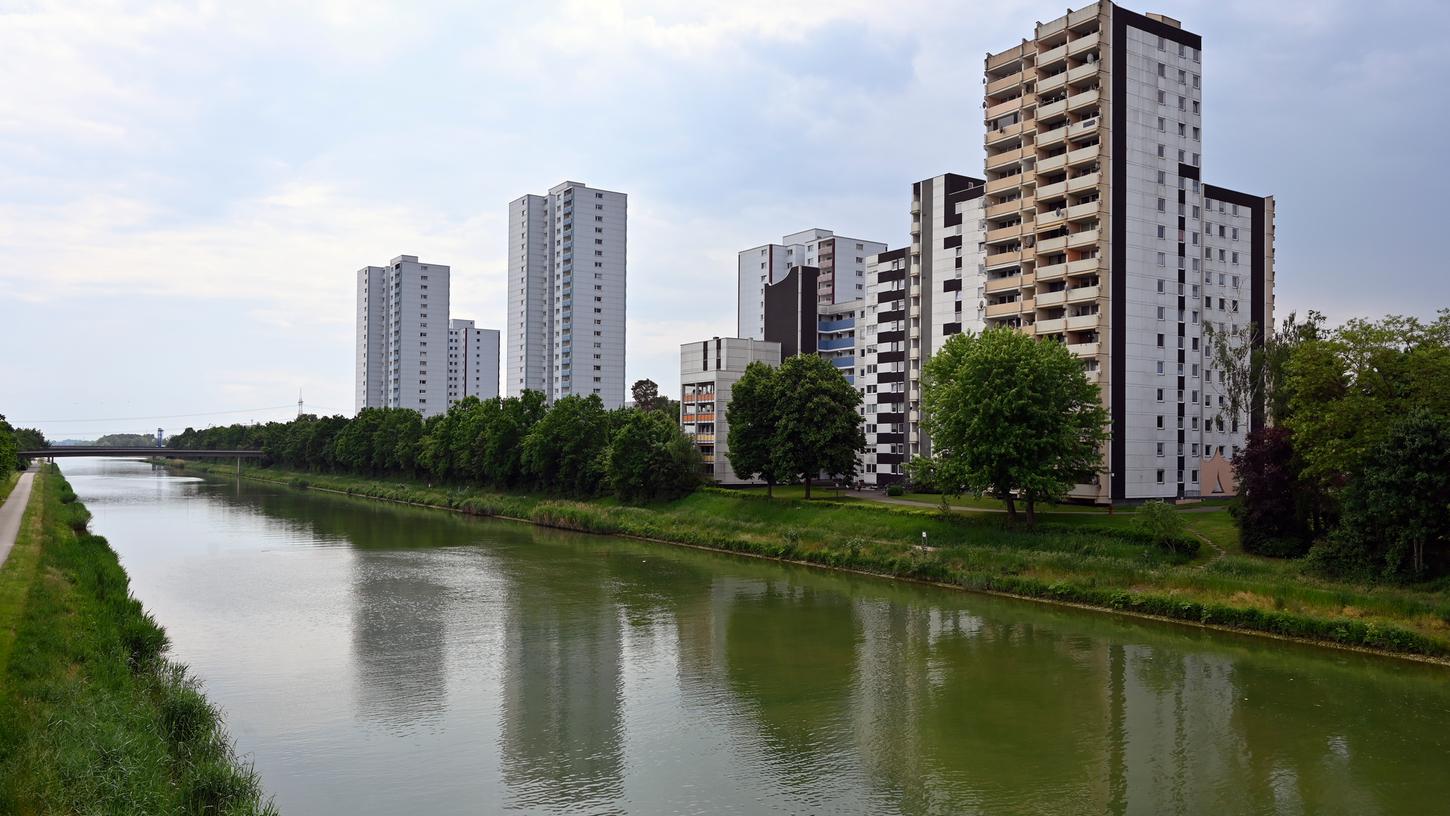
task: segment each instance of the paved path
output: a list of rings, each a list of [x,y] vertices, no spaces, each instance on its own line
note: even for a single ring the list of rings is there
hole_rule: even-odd
[[[0,567],[4,564],[16,540],[22,519],[30,497],[35,469],[23,473],[0,510]]]
[[[888,504],[937,509],[941,507],[940,502],[933,502],[897,497],[890,497],[879,491],[860,491],[847,489],[841,492],[843,496]],[[1063,510],[1037,509],[1037,515],[1104,516],[1110,515],[1100,508],[1086,508],[1079,510]],[[989,508],[955,505],[950,505],[951,511],[965,513],[1006,513],[1006,508]],[[1192,506],[1179,508],[1180,513],[1201,513],[1218,511],[1223,508],[1216,506]],[[1025,506],[1019,500],[1018,507],[1019,514],[1024,511]],[[1122,508],[1125,514],[1132,514],[1133,507]]]

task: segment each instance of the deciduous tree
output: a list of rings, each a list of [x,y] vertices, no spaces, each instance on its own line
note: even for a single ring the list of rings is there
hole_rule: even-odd
[[[832,477],[854,477],[858,454],[866,446],[859,409],[862,397],[834,364],[816,355],[798,355],[785,360],[775,374],[775,424],[770,453],[776,471],[801,478],[805,486],[805,498],[811,498],[812,481],[822,474]]]

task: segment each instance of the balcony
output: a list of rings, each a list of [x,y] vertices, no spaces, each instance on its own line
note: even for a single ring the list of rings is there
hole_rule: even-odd
[[[999,292],[1016,290],[1021,288],[1023,284],[1023,276],[1020,274],[1015,274],[993,279],[986,280],[984,288],[985,292],[989,294]]]
[[[1015,214],[1021,211],[1023,204],[1022,198],[1015,200],[1004,202],[986,207],[985,214],[987,218],[994,218],[1006,215]]]
[[[1065,214],[1066,218],[1073,220],[1079,219],[1088,216],[1094,216],[1099,214],[1101,210],[1101,200],[1086,202],[1068,207]]]
[[[989,121],[1011,112],[1018,110],[1022,107],[1024,99],[1021,96],[989,106],[986,110],[984,115],[985,119]]]
[[[1064,220],[1066,216],[1066,208],[1058,208],[1043,213],[1039,213],[1034,224],[1035,228],[1040,232],[1048,229],[1058,227]]]
[[[715,434],[711,433],[694,434],[691,438],[696,444],[713,444],[715,441]]]
[[[997,94],[1021,84],[1024,77],[1023,72],[1020,70],[1010,75],[996,80],[989,81],[986,85],[985,93],[989,95],[993,95]]]
[[[1022,57],[1026,50],[1022,44],[987,57],[986,64],[986,69],[990,71],[998,68]]]
[[[823,332],[830,332],[853,328],[855,324],[855,317],[823,321],[818,323],[818,331]]]
[[[1074,167],[1089,161],[1097,161],[1100,157],[1100,145],[1094,144],[1072,150],[1067,153],[1067,164]]]
[[[1094,76],[1099,72],[1101,65],[1101,61],[1088,63],[1072,68],[1067,71],[1067,82],[1076,82],[1089,77]]]
[[[989,194],[999,193],[1003,191],[1017,189],[1028,176],[1021,174],[1014,175],[987,181],[986,186],[986,192]]]
[[[1077,110],[1086,105],[1095,104],[1099,102],[1100,94],[1099,90],[1088,90],[1071,95],[1066,101],[1065,106],[1066,110]]]
[[[1040,159],[1036,162],[1034,169],[1039,173],[1045,173],[1065,167],[1067,163],[1067,154],[1063,153],[1051,157]]]
[[[1013,225],[987,231],[985,237],[985,241],[989,243],[1018,238],[1023,234],[1023,225],[1019,224]]]
[[[1061,251],[1066,248],[1068,241],[1068,236],[1059,236],[1054,238],[1042,239],[1037,240],[1036,250],[1038,253],[1045,254]]]
[[[1067,302],[1072,303],[1077,303],[1098,299],[1101,293],[1100,286],[1096,285],[1090,286],[1082,286],[1073,288],[1066,290]]]
[[[998,129],[986,131],[985,139],[985,143],[989,145],[996,143],[1008,138],[1019,136],[1023,132],[1026,122],[1019,121]]]
[[[1014,250],[987,255],[985,263],[989,267],[1011,264],[1020,264],[1023,259],[1023,252]]]
[[[851,348],[855,346],[855,337],[843,337],[817,341],[817,347],[819,351],[830,351]]]
[[[1098,243],[1099,237],[1099,230],[1096,228],[1073,233],[1068,237],[1067,246],[1071,248],[1078,248]]]
[[[1064,98],[1048,104],[1039,106],[1036,115],[1037,119],[1048,119],[1052,117],[1066,112],[1068,108],[1068,100]]]
[[[1067,180],[1041,186],[1036,189],[1036,198],[1046,201],[1063,195],[1067,192],[1068,186]]]
[[[1066,329],[1070,331],[1085,330],[1093,329],[1099,327],[1099,314],[1093,314],[1073,316],[1066,318]]]
[[[1068,72],[1062,71],[1055,74],[1047,75],[1042,76],[1037,83],[1036,90],[1039,95],[1051,92],[1065,86]]]
[[[1088,174],[1068,179],[1065,183],[1068,192],[1078,192],[1083,190],[1095,188],[1099,185],[1101,173],[1097,172],[1093,172]]]
[[[986,169],[993,170],[1009,166],[1017,163],[1024,157],[1030,154],[1029,149],[1025,148],[1016,148],[996,154],[988,155],[986,159]]]
[[[1042,132],[1037,134],[1035,142],[1037,147],[1042,148],[1050,147],[1063,141],[1066,137],[1070,127],[1076,127],[1076,124],[1071,126],[1065,126]]]
[[[1066,275],[1069,265],[1068,263],[1037,266],[1035,274],[1038,281],[1044,281],[1060,279]]]
[[[1038,292],[1035,297],[1037,307],[1047,307],[1061,305],[1067,301],[1068,290],[1064,289],[1062,290],[1047,292]]]
[[[1098,32],[1094,32],[1070,41],[1067,45],[1067,53],[1070,55],[1076,55],[1092,49],[1098,46],[1100,41]]]
[[[991,304],[986,307],[986,317],[991,318],[1021,314],[1023,303],[1019,301],[1014,302]]]
[[[1037,60],[1037,66],[1042,67],[1049,66],[1066,58],[1068,51],[1068,43],[1064,44],[1048,50],[1039,53]]]
[[[1098,356],[1100,345],[1098,342],[1090,342],[1086,343],[1070,344],[1067,347],[1070,352],[1076,356],[1081,357],[1093,357]]]
[[[1071,261],[1066,264],[1066,273],[1074,275],[1092,272],[1100,272],[1104,270],[1101,258],[1086,258],[1074,261]]]
[[[1067,129],[1073,138],[1077,138],[1084,135],[1096,133],[1101,117],[1095,116],[1069,125]]]

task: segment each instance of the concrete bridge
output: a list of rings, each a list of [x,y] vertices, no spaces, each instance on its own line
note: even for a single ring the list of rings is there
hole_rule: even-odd
[[[264,452],[257,450],[191,450],[150,447],[57,446],[38,450],[25,450],[18,452],[21,458],[32,459],[92,457],[147,458],[158,457],[184,459],[201,459],[205,458],[224,459],[258,459],[264,457]]]

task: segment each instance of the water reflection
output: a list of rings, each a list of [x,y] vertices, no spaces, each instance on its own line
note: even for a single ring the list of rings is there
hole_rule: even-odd
[[[179,525],[194,539],[226,519],[229,566],[247,561],[263,577],[284,557],[297,580],[207,584],[225,609],[201,635],[234,648],[192,649],[200,671],[232,679],[220,693],[288,681],[252,668],[261,656],[225,627],[271,627],[280,640],[289,633],[286,611],[339,619],[350,631],[350,650],[318,657],[321,692],[289,685],[292,695],[350,693],[353,722],[297,720],[283,733],[246,735],[263,771],[297,762],[314,771],[279,787],[279,800],[307,812],[386,812],[414,803],[420,811],[902,813],[1435,813],[1450,796],[1441,766],[1450,746],[1450,684],[1443,670],[1105,616],[597,537],[581,536],[266,486],[128,479],[123,466],[76,481],[83,498],[99,500],[98,526],[124,552],[146,548],[145,522]],[[192,547],[165,571],[141,571],[136,591],[148,603],[186,597],[184,583],[218,568],[216,549]],[[338,588],[337,597],[298,597],[310,580]],[[305,796],[327,774],[338,781],[332,799]],[[251,697],[217,700],[230,711]]]

